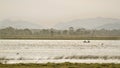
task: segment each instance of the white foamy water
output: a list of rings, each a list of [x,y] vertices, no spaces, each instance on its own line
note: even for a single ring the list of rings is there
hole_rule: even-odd
[[[7,63],[42,63],[53,62],[57,63],[64,62],[70,62],[87,63],[120,63],[120,40],[90,40],[90,43],[86,43],[82,42],[85,40],[0,40],[0,58],[2,58],[7,59]]]

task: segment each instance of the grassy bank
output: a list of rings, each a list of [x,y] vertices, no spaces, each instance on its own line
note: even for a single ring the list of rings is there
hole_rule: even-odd
[[[120,64],[109,63],[107,64],[108,63],[100,64],[96,63],[92,64],[80,63],[71,63],[67,62],[65,63],[53,63],[39,64],[0,64],[0,68],[120,68]]]

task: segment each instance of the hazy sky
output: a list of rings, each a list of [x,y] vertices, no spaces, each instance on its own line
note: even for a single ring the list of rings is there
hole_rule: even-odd
[[[58,23],[72,20],[76,19],[93,18],[97,17],[114,18],[119,18],[120,20],[120,0],[0,0],[0,20],[6,19],[19,20],[24,20],[33,22],[38,24],[42,24],[48,26],[54,25],[54,24]]]

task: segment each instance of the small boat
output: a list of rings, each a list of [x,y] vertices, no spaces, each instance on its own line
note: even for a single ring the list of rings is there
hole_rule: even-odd
[[[88,40],[84,40],[83,43],[90,43],[90,41]]]

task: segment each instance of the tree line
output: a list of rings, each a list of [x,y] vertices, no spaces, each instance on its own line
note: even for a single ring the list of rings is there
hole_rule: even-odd
[[[75,38],[80,37],[120,37],[120,29],[109,30],[103,29],[98,29],[100,30],[93,29],[89,30],[84,28],[74,29],[74,27],[69,27],[68,29],[64,30],[60,30],[52,28],[50,29],[27,29],[29,28],[23,29],[17,29],[12,27],[8,27],[6,28],[0,29],[0,38],[48,38],[53,37],[55,38],[60,37],[64,37],[62,38],[66,37],[64,38],[71,37]]]

